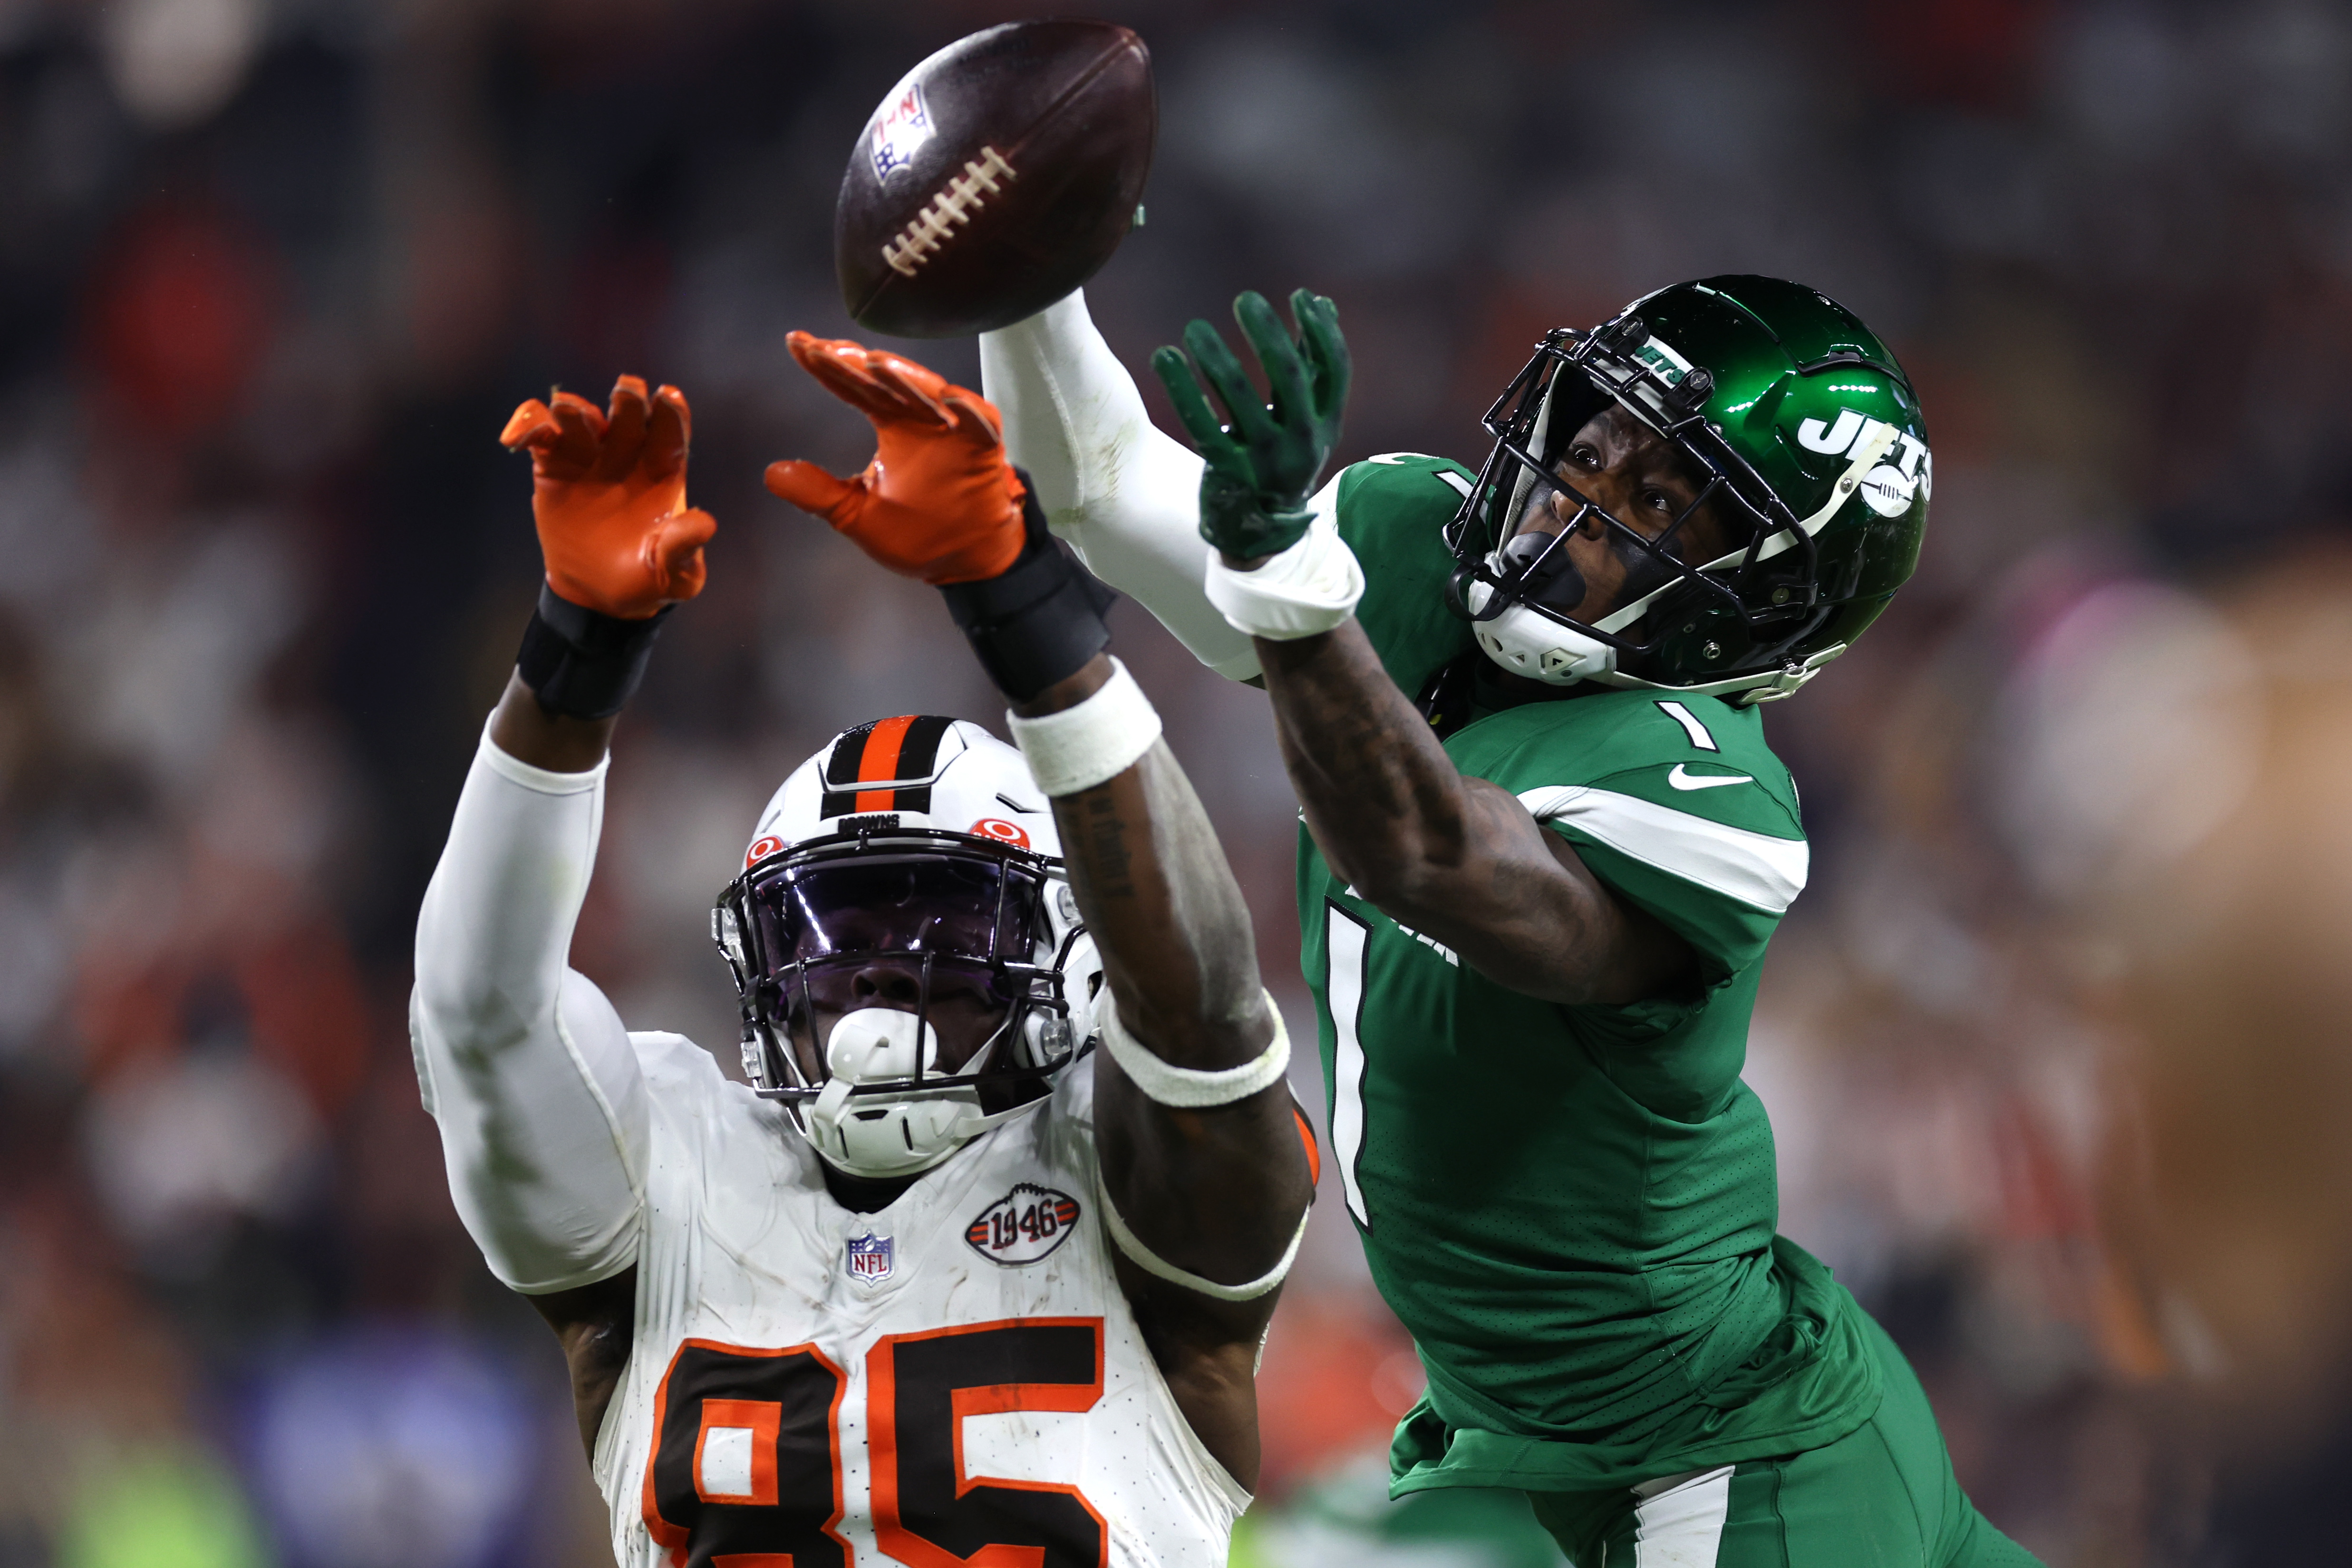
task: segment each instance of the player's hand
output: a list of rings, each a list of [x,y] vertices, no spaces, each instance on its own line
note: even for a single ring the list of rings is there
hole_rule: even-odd
[[[1265,372],[1273,401],[1261,403],[1242,364],[1212,325],[1195,319],[1182,334],[1191,359],[1172,346],[1156,350],[1151,363],[1206,465],[1201,485],[1201,533],[1227,557],[1244,561],[1277,553],[1297,542],[1309,523],[1307,504],[1338,438],[1350,376],[1350,360],[1331,300],[1301,289],[1290,300],[1300,333],[1295,341],[1263,295],[1247,290],[1235,300],[1234,315]],[[1203,378],[1230,415],[1230,424],[1220,421],[1202,388]]]
[[[534,472],[533,509],[549,584],[562,599],[619,619],[645,619],[700,592],[707,575],[702,549],[717,530],[711,515],[684,505],[691,413],[679,390],[665,384],[649,397],[643,379],[625,374],[615,382],[607,412],[572,393],[556,391],[548,403],[529,399],[518,408],[499,437],[506,447],[530,451]]]
[[[866,415],[877,432],[877,454],[862,473],[845,481],[814,464],[795,459],[771,464],[764,479],[773,494],[823,519],[889,569],[939,586],[999,577],[1020,557],[1026,539],[1021,505],[1024,491],[1003,450],[1001,415],[984,398],[903,357],[844,340],[825,340],[794,331],[787,340],[794,358],[830,392]]]

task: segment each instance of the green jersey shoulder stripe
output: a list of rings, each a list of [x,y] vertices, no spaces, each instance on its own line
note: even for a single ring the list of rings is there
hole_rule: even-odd
[[[1580,833],[1633,860],[1776,916],[1784,913],[1805,886],[1809,868],[1809,844],[1728,826],[1626,795],[1584,786],[1550,786],[1520,792],[1518,797],[1539,824],[1557,824]]]

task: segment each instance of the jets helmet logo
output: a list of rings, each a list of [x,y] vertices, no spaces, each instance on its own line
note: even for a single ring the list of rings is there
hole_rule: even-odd
[[[1852,408],[1844,408],[1833,422],[1807,417],[1799,426],[1798,441],[1806,449],[1825,454],[1853,455],[1876,445],[1890,460],[1876,464],[1860,480],[1860,491],[1866,504],[1881,516],[1895,517],[1908,510],[1917,495],[1932,492],[1932,461],[1927,443],[1909,434],[1890,428],[1882,421],[1871,418]]]

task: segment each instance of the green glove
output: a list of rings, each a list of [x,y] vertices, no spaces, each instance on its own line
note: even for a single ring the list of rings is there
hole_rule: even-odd
[[[1290,297],[1300,336],[1295,341],[1266,300],[1255,291],[1244,291],[1234,301],[1235,317],[1267,374],[1272,405],[1261,403],[1240,362],[1208,321],[1194,320],[1182,335],[1192,361],[1173,346],[1156,350],[1151,363],[1205,462],[1200,494],[1200,531],[1207,542],[1229,557],[1243,561],[1277,553],[1297,542],[1311,521],[1307,504],[1338,438],[1350,374],[1349,355],[1330,300],[1301,288]],[[1203,377],[1231,415],[1231,425],[1222,424],[1203,391]]]

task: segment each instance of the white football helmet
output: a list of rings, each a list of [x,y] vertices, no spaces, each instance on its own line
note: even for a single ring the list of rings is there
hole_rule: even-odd
[[[763,811],[739,876],[715,906],[712,931],[742,1001],[744,1069],[760,1095],[782,1101],[821,1157],[855,1176],[904,1176],[933,1166],[981,1132],[1041,1104],[1052,1079],[1090,1043],[1101,967],[1067,881],[1053,817],[1020,752],[970,721],[904,715],[845,731],[792,774]],[[932,1004],[948,990],[1002,1016],[980,1047],[950,1071],[942,1069]],[[914,1005],[887,1006],[877,975]],[[835,1016],[823,1041],[815,1037],[821,1013]]]

